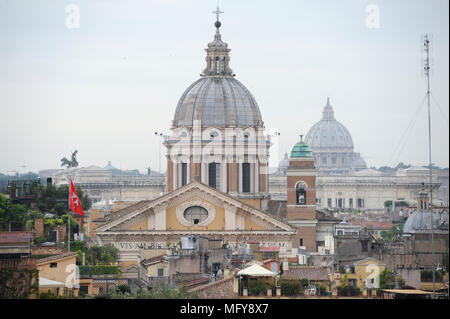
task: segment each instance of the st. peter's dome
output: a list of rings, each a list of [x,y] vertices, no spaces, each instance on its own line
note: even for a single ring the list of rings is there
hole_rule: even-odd
[[[306,142],[313,150],[319,148],[330,148],[351,149],[352,152],[354,147],[352,138],[349,132],[345,126],[334,118],[334,112],[328,99],[326,105],[323,110],[323,116],[321,120],[314,125],[312,127],[307,134],[306,138]]]

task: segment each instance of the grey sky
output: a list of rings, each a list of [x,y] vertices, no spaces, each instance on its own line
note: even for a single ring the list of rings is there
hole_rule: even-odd
[[[30,170],[57,168],[61,157],[70,155],[71,150],[78,149],[78,159],[81,166],[94,164],[104,166],[109,159],[117,167],[125,169],[151,167],[158,170],[158,141],[153,131],[168,133],[177,102],[184,90],[198,78],[205,65],[205,47],[213,38],[216,0],[90,1],[0,0],[0,134],[2,141],[0,160],[0,172]],[[449,81],[448,0],[343,0],[315,1],[221,0],[222,39],[232,48],[230,65],[239,80],[253,93],[259,105],[267,128],[279,128],[280,134],[279,158],[322,116],[322,109],[329,95],[337,119],[347,127],[352,135],[356,150],[361,152],[369,166],[394,165],[400,161],[421,165],[427,163],[427,121],[425,104],[405,145],[398,146],[400,138],[410,123],[425,94],[426,80],[421,74],[421,37],[426,31],[433,34],[433,73],[431,83],[436,101],[432,100],[433,143],[433,162],[440,166],[449,166],[448,129]],[[66,4],[76,3],[80,9],[80,29],[66,28]],[[366,6],[372,3],[380,7],[380,29],[366,28]],[[404,150],[397,156],[392,156],[399,149]]]

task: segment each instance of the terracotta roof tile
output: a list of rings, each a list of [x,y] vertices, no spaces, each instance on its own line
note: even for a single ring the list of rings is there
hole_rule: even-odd
[[[24,242],[28,243],[30,239],[31,237],[32,239],[32,233],[30,232],[16,231],[18,232],[0,232],[0,243],[20,243]]]
[[[55,260],[62,259],[67,257],[71,257],[77,255],[77,253],[75,252],[67,252],[65,253],[48,257],[37,260],[37,264],[40,264]]]
[[[302,267],[301,268],[297,268],[291,269],[288,270],[283,273],[283,278],[290,280],[296,280],[307,279],[313,281],[328,281],[329,279],[328,273],[328,269],[324,268]]]

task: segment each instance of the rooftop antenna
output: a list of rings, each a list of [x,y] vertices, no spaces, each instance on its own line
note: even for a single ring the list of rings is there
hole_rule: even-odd
[[[431,223],[431,239],[432,261],[432,267],[433,289],[433,299],[435,299],[435,266],[434,243],[434,224],[433,220],[432,195],[432,172],[431,149],[431,122],[430,99],[430,59],[429,55],[430,49],[430,42],[429,35],[425,34],[423,41],[424,50],[426,53],[426,57],[424,63],[424,73],[427,78],[427,89],[428,123],[428,141],[429,169],[430,195],[430,202],[429,207]]]

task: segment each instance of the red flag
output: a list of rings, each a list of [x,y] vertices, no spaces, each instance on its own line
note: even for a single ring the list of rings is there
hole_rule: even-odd
[[[72,180],[70,180],[69,197],[69,202],[70,210],[75,213],[81,216],[85,217],[85,215],[82,207],[81,202],[78,196],[75,188],[73,184]]]

